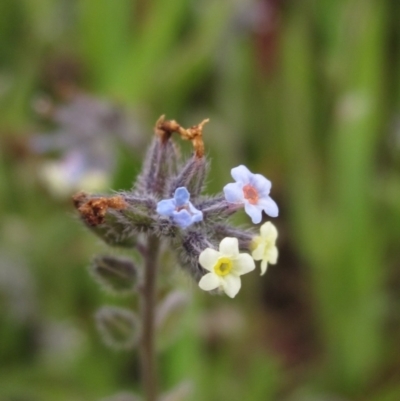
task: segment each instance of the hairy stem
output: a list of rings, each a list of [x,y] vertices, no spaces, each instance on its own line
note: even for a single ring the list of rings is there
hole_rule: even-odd
[[[155,325],[154,321],[156,297],[156,279],[158,266],[159,240],[156,236],[149,236],[147,243],[147,247],[145,257],[145,267],[140,295],[142,327],[142,332],[140,346],[140,356],[142,384],[146,401],[156,401],[158,390],[155,350]]]

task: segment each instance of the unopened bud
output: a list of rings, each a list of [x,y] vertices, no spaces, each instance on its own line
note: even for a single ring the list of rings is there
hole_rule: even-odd
[[[164,141],[156,135],[146,155],[142,171],[138,177],[134,189],[138,194],[142,195],[151,193],[157,196],[162,196],[165,192],[166,182],[176,164],[177,154],[174,145],[170,139]]]
[[[199,281],[204,274],[206,274],[206,270],[199,264],[199,254],[206,248],[211,246],[210,242],[208,241],[203,233],[196,231],[187,231],[181,239],[181,243],[177,246],[179,261],[182,267],[188,271],[196,281]]]
[[[105,344],[115,349],[131,349],[136,344],[139,337],[139,322],[136,314],[124,308],[109,306],[100,308],[95,316],[98,329]]]
[[[233,237],[238,239],[239,249],[245,251],[252,251],[252,244],[255,234],[251,229],[245,230],[223,223],[215,224],[213,233],[214,237],[217,241],[221,241],[224,237]]]
[[[95,279],[108,291],[117,295],[124,295],[132,293],[135,289],[137,282],[137,269],[133,263],[133,262],[127,259],[110,256],[99,256],[94,259],[90,267],[90,270]]]
[[[177,188],[182,187],[186,187],[190,193],[192,198],[193,199],[200,195],[201,191],[202,191],[207,171],[207,163],[205,157],[200,157],[192,156],[180,170],[178,174],[171,182],[168,189],[168,195],[172,196]]]
[[[217,197],[207,199],[197,205],[197,206],[203,213],[204,219],[207,219],[208,222],[217,222],[225,219],[230,216],[243,207],[242,205],[227,202],[223,196],[215,196]]]

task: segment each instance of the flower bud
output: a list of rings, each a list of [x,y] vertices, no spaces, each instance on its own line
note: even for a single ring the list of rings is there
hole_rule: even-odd
[[[255,234],[250,230],[244,230],[224,223],[215,224],[213,234],[216,240],[221,240],[226,237],[233,237],[238,239],[239,249],[245,251],[252,251],[252,244]]]
[[[137,269],[133,263],[133,262],[127,259],[110,256],[99,256],[94,259],[90,267],[90,270],[95,279],[108,291],[116,295],[124,295],[132,293],[135,290],[137,282]]]
[[[190,193],[192,198],[193,199],[199,196],[203,188],[204,182],[206,176],[207,170],[207,163],[205,157],[200,158],[193,155],[180,170],[177,176],[171,180],[170,184],[168,188],[168,196],[172,196],[177,188],[182,187],[186,187]]]
[[[98,310],[95,316],[98,329],[105,344],[115,349],[132,349],[136,343],[139,337],[139,322],[136,314],[124,308],[112,306],[105,306]]]
[[[134,188],[138,194],[153,194],[157,196],[162,196],[165,192],[166,181],[173,172],[173,170],[176,165],[177,154],[173,142],[169,139],[163,140],[156,135],[146,155],[142,171],[138,177],[137,181]]]
[[[72,199],[75,207],[78,211],[83,222],[89,228],[104,241],[111,246],[116,246],[133,247],[137,241],[133,236],[134,232],[131,228],[129,223],[120,212],[124,208],[130,206],[125,201],[123,196],[116,196],[111,198],[94,196],[81,192],[74,195]]]
[[[206,238],[203,233],[194,230],[185,232],[183,236],[180,240],[179,244],[176,244],[176,248],[178,251],[178,255],[179,261],[182,267],[189,272],[196,281],[199,281],[206,272],[201,266],[198,261],[199,255],[202,250],[210,246],[210,242]]]
[[[152,196],[143,197],[138,197],[127,195],[124,198],[128,205],[128,207],[121,211],[121,215],[123,215],[127,220],[131,230],[137,233],[150,231],[150,230],[154,229],[154,225],[156,221],[156,215],[155,211],[156,207],[156,203]]]
[[[198,204],[197,207],[203,212],[204,218],[209,222],[215,222],[223,220],[227,218],[233,214],[238,210],[242,208],[242,205],[233,204],[226,201],[224,197],[220,196],[218,196],[211,198],[207,199]]]

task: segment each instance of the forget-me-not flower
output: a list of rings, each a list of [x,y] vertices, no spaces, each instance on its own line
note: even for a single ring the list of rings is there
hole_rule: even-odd
[[[256,236],[253,240],[253,247],[252,256],[255,261],[261,260],[261,275],[265,274],[267,267],[268,263],[272,264],[276,264],[278,256],[278,250],[276,246],[276,241],[278,236],[278,232],[275,226],[270,222],[265,222],[260,228],[260,236]]]
[[[199,287],[206,291],[210,291],[219,288],[223,290],[229,297],[233,298],[239,291],[241,287],[241,281],[240,276],[249,272],[255,269],[255,265],[254,261],[250,255],[246,253],[239,253],[239,247],[237,238],[226,237],[220,242],[219,251],[211,248],[207,248],[200,253],[199,258],[199,262],[203,268],[210,272],[203,276],[199,282]]]
[[[231,174],[236,182],[225,185],[224,192],[226,200],[231,203],[240,203],[244,204],[245,211],[251,218],[253,223],[256,224],[260,223],[262,218],[262,211],[272,217],[277,217],[279,212],[277,204],[272,199],[269,195],[271,187],[271,182],[260,174],[253,174],[243,165],[231,169]]]
[[[196,222],[203,221],[203,213],[194,207],[190,201],[190,194],[185,187],[180,187],[175,190],[174,197],[170,199],[162,200],[157,204],[157,211],[160,215],[172,217],[173,221],[178,225],[183,228],[185,228]]]

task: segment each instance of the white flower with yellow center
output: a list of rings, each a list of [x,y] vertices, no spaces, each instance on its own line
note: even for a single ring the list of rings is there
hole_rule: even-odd
[[[223,290],[229,297],[233,298],[239,291],[241,287],[241,281],[240,276],[249,272],[255,269],[255,265],[254,261],[250,255],[245,253],[239,253],[238,240],[235,238],[226,237],[220,242],[219,251],[211,248],[207,248],[200,253],[199,258],[199,262],[203,268],[211,272],[204,275],[199,282],[199,287],[206,291],[210,291],[219,288]]]
[[[270,222],[265,222],[260,228],[260,236],[256,236],[253,240],[253,249],[252,256],[255,261],[261,260],[261,275],[265,274],[267,267],[268,263],[272,264],[276,264],[278,256],[278,250],[275,244],[278,236],[277,228]]]

